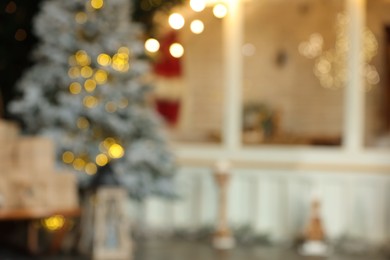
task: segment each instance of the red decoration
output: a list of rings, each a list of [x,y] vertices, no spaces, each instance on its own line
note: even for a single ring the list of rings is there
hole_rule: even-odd
[[[165,77],[180,77],[182,74],[182,70],[180,60],[179,58],[176,58],[171,55],[169,50],[170,46],[174,43],[178,43],[178,37],[176,31],[171,31],[164,36],[160,41],[160,50],[158,58],[154,65],[154,70],[157,75]]]
[[[175,125],[177,122],[179,117],[180,105],[180,101],[178,100],[169,100],[157,99],[156,102],[156,108],[157,110],[163,117],[169,125]]]

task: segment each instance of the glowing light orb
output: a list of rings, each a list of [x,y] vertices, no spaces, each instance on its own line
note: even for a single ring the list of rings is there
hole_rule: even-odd
[[[228,11],[226,6],[223,4],[216,4],[213,9],[213,12],[214,16],[218,18],[222,18],[226,16]]]
[[[93,163],[87,163],[85,167],[85,172],[90,175],[92,175],[96,173],[97,171],[97,166]]]
[[[82,50],[80,50],[76,52],[75,57],[77,63],[81,66],[86,66],[90,65],[90,58],[86,52]]]
[[[110,65],[111,61],[111,57],[107,54],[103,53],[98,55],[97,60],[98,64],[102,66],[106,66]]]
[[[85,90],[88,92],[93,92],[95,90],[96,86],[96,82],[94,80],[90,79],[89,79],[85,81],[84,86]]]
[[[76,78],[80,76],[80,71],[78,67],[71,67],[68,71],[68,76],[71,78]]]
[[[75,18],[76,22],[80,24],[84,24],[87,20],[88,17],[86,13],[84,12],[78,12],[75,16]]]
[[[193,33],[197,34],[201,34],[204,30],[204,23],[200,20],[195,20],[191,22],[190,28]]]
[[[185,23],[184,17],[180,14],[178,13],[174,13],[169,16],[169,24],[173,29],[177,30],[182,29]]]
[[[76,158],[73,162],[73,165],[74,169],[78,170],[82,170],[83,169],[85,165],[85,161],[84,160],[80,158]]]
[[[83,68],[82,66],[80,73],[82,77],[87,78],[91,77],[93,74],[93,70],[92,68],[88,66],[84,66]]]
[[[184,49],[182,45],[178,43],[175,43],[171,45],[169,49],[170,53],[173,57],[178,58],[182,57],[184,53]]]
[[[73,162],[74,158],[74,154],[71,152],[69,151],[67,151],[63,153],[62,158],[63,162],[69,164]]]
[[[90,5],[91,3],[91,6],[95,9],[99,9],[103,7],[104,3],[104,1],[102,0],[91,0]]]
[[[108,152],[110,156],[111,157],[117,159],[123,157],[124,153],[124,151],[123,147],[118,144],[114,144],[112,145],[111,145]]]
[[[42,222],[43,227],[50,231],[55,231],[60,229],[64,226],[65,222],[65,218],[63,216],[59,215],[55,215],[48,218],[43,219]]]
[[[89,127],[89,121],[84,117],[80,117],[79,119],[78,117],[77,123],[77,127],[81,129],[85,129]]]
[[[97,70],[94,76],[95,81],[99,84],[102,84],[106,83],[108,76],[107,72],[103,70]]]
[[[110,113],[114,113],[117,109],[117,107],[115,103],[113,102],[108,102],[105,106],[106,111]]]
[[[206,6],[206,2],[203,0],[191,0],[190,3],[190,7],[191,7],[193,11],[198,12],[200,12],[204,10]]]
[[[84,106],[88,108],[92,108],[96,106],[98,103],[98,101],[96,97],[90,96],[86,96],[83,100],[83,102]]]
[[[95,160],[97,165],[99,166],[103,166],[107,164],[108,162],[108,157],[104,154],[100,154],[96,156]]]
[[[158,51],[160,47],[160,43],[155,39],[152,38],[148,39],[145,43],[145,49],[149,52],[154,53]]]

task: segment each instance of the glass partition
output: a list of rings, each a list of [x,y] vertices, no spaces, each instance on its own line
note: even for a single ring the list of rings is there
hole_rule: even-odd
[[[154,58],[155,62],[156,104],[157,108],[166,120],[170,128],[172,139],[184,143],[221,143],[221,137],[223,101],[223,60],[222,39],[222,20],[214,17],[212,7],[206,7],[196,13],[187,3],[168,14],[160,14],[157,21],[160,26],[159,38],[161,49]],[[184,55],[177,57],[172,57],[173,53],[172,44],[178,43],[183,47]],[[178,27],[176,30],[171,28],[176,22]],[[173,18],[169,18],[171,14],[179,14]],[[185,23],[181,28],[180,23]]]
[[[242,47],[243,67],[243,109],[242,141],[246,145],[280,144],[285,145],[312,145],[339,146],[341,141],[343,122],[343,100],[346,77],[346,32],[345,25],[347,21],[344,14],[344,1],[336,0],[321,1],[323,0],[299,1],[282,0],[276,1],[251,1],[243,1],[244,23],[244,43]]]
[[[367,2],[367,11],[366,18],[367,27],[365,31],[364,45],[365,49],[365,72],[366,92],[365,131],[365,143],[367,147],[390,148],[390,2],[385,0],[371,0]]]

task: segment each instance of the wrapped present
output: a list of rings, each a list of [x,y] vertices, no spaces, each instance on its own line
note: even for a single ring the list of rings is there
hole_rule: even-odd
[[[49,179],[50,183],[48,187],[48,207],[52,209],[72,209],[78,207],[79,204],[77,186],[77,182],[75,174],[68,172],[57,172],[52,175]]]
[[[43,178],[37,178],[32,175],[28,175],[18,170],[14,170],[9,173],[8,178],[9,186],[12,191],[11,198],[12,206],[18,208],[43,208],[47,207],[48,201],[48,180]]]
[[[33,171],[37,175],[45,176],[54,172],[55,164],[55,149],[53,141],[51,139],[42,137],[22,137],[17,140],[15,150],[15,164],[16,168],[28,174]]]
[[[19,134],[19,126],[15,123],[10,121],[0,120],[0,142],[3,141],[17,138]]]
[[[14,164],[14,160],[15,154],[14,156],[15,148],[15,143],[17,139],[19,133],[19,129],[17,125],[17,124],[10,122],[2,120],[0,120],[0,174]]]
[[[15,168],[15,158],[11,153],[7,153],[3,151],[2,152],[0,147],[0,174],[1,178],[3,177],[2,175],[6,174],[8,171],[14,168]]]
[[[7,178],[8,174],[3,176],[0,179],[0,209],[7,209],[12,208],[16,206],[15,196],[9,181],[9,178]]]

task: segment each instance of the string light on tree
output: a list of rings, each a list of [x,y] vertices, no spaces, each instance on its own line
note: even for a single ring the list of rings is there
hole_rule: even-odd
[[[107,54],[103,53],[98,55],[97,60],[98,64],[102,66],[109,66],[111,63],[111,57]]]
[[[90,5],[91,3],[91,6],[95,9],[99,9],[103,7],[104,3],[104,1],[102,0],[91,0]]]
[[[133,183],[127,187],[130,194],[140,198],[153,193],[168,194],[167,189],[158,181],[161,175],[165,179],[173,173],[173,160],[158,127],[160,125],[154,114],[154,110],[148,102],[148,97],[144,87],[146,83],[142,79],[148,72],[140,45],[138,30],[134,30],[129,19],[129,1],[125,0],[106,1],[102,0],[74,0],[71,5],[76,8],[69,8],[60,0],[43,1],[44,7],[37,16],[36,32],[45,47],[48,43],[54,48],[52,52],[67,56],[68,60],[59,59],[57,55],[50,55],[45,48],[37,48],[37,53],[47,58],[44,62],[40,59],[36,59],[38,69],[47,72],[41,77],[31,77],[32,73],[26,73],[19,87],[21,98],[13,103],[13,114],[20,116],[22,120],[39,134],[43,131],[53,131],[61,137],[56,140],[60,162],[83,174],[92,175],[99,172],[99,168],[108,164],[122,176],[133,175]],[[143,166],[124,156],[127,148],[137,141],[153,143],[155,154],[167,156],[152,156],[142,147],[132,147],[132,151],[143,157]],[[37,86],[42,90],[33,98],[35,102],[25,102],[28,95],[26,91]],[[46,220],[47,229],[54,230],[60,225],[61,218]],[[138,185],[150,171],[155,177],[156,181],[143,185]],[[22,42],[27,37],[22,28],[11,35]],[[15,13],[17,0],[6,0],[10,3],[5,12]],[[40,104],[48,104],[45,108],[52,111],[50,118],[36,106]],[[136,134],[132,131],[124,132],[121,126],[128,125],[140,130]],[[174,19],[175,26],[183,27],[185,22],[183,17],[178,14],[180,19]],[[168,166],[164,168],[151,170],[153,165],[158,165],[162,163]],[[65,37],[72,45],[64,45],[60,43]],[[155,49],[148,49],[155,52],[159,50],[159,43],[155,40]],[[36,122],[43,122],[48,128],[42,129]],[[26,118],[36,117],[36,121],[31,124]],[[162,0],[142,1],[162,4]],[[106,44],[102,43],[101,39],[106,39]],[[60,11],[55,15],[53,9]],[[53,33],[48,34],[46,28]],[[62,23],[56,23],[59,18]],[[90,178],[84,177],[87,182]],[[131,69],[132,73],[126,73]],[[37,111],[31,115],[31,111]]]
[[[89,162],[91,163],[87,163],[85,167],[85,172],[90,175],[92,175],[96,173],[97,172],[97,168],[96,164]]]
[[[124,153],[124,150],[122,146],[118,144],[115,144],[111,145],[108,151],[109,154],[111,158],[118,159],[122,157],[123,157]]]
[[[63,153],[62,158],[63,162],[69,164],[70,164],[74,161],[75,157],[73,153],[69,151],[67,151]]]
[[[108,159],[107,155],[106,155],[102,153],[97,155],[95,160],[97,165],[99,166],[103,166],[107,164],[109,160]]]
[[[86,23],[86,22],[88,19],[88,17],[86,13],[84,12],[79,12],[75,15],[75,19],[77,23],[82,24]]]

